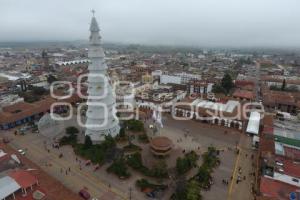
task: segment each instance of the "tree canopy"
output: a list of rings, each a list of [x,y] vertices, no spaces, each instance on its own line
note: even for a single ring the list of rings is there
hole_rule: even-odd
[[[225,90],[226,93],[227,95],[234,86],[233,81],[229,73],[226,73],[223,77],[221,83],[221,85]]]
[[[85,137],[84,148],[86,149],[90,148],[93,144],[91,139],[89,135],[86,135]]]
[[[221,81],[221,83],[214,84],[212,90],[215,93],[221,93],[228,94],[234,86],[234,85],[231,75],[228,73],[226,73],[223,77]]]

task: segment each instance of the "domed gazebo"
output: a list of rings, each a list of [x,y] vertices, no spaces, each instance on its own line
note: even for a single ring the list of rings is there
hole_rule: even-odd
[[[49,113],[46,113],[39,121],[37,127],[38,125],[38,129],[41,134],[49,138],[49,139],[53,139],[60,134],[62,134],[64,131],[64,125],[63,121],[59,121],[54,119],[55,118],[60,118],[60,116],[56,114],[53,113],[53,119]]]
[[[153,154],[157,156],[165,156],[169,155],[172,149],[173,145],[172,141],[168,138],[163,136],[153,138],[150,142],[150,149]]]

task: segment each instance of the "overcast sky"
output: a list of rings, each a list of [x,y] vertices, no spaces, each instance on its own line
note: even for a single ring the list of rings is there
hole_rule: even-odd
[[[138,43],[145,44],[180,45],[211,46],[283,46],[300,47],[300,0],[0,0],[0,41],[23,41],[46,40],[84,40],[88,38],[88,31],[91,15],[90,9],[95,9],[97,19],[101,29],[101,34],[104,42]]]

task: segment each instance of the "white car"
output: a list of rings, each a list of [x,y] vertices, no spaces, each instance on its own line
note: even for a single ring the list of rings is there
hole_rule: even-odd
[[[21,155],[25,155],[26,153],[23,149],[19,149],[18,151]]]
[[[277,164],[275,165],[282,166],[283,166],[283,163],[278,161],[274,162]]]
[[[283,168],[279,168],[278,170],[280,173],[284,173],[284,169]]]

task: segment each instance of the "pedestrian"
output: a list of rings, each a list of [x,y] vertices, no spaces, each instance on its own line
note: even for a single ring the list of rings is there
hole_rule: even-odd
[[[71,172],[71,168],[70,167],[68,168],[69,172]]]

